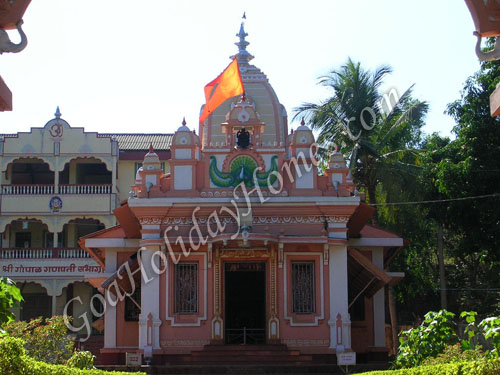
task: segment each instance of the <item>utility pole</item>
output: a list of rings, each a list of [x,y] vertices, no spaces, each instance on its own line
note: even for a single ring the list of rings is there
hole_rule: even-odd
[[[447,309],[446,281],[444,262],[443,236],[441,224],[438,224],[437,229],[437,234],[438,256],[439,267],[440,281],[440,289],[441,305],[441,309]]]

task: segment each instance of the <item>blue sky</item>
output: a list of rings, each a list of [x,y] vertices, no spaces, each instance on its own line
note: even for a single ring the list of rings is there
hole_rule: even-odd
[[[465,79],[480,67],[474,52],[475,40],[473,23],[464,1],[448,0],[431,1],[371,0],[251,1],[81,0],[39,0],[31,3],[24,17],[24,27],[29,39],[28,47],[20,54],[4,54],[0,56],[0,74],[14,94],[14,111],[0,114],[0,133],[26,131],[31,127],[43,126],[52,117],[58,104],[63,116],[72,126],[85,127],[88,131],[111,132],[174,132],[185,116],[189,127],[196,128],[200,107],[203,103],[203,86],[217,76],[229,62],[229,56],[236,52],[236,36],[243,12],[247,14],[248,50],[256,57],[252,62],[266,73],[280,100],[292,115],[293,108],[304,102],[316,102],[328,96],[330,92],[316,85],[318,77],[340,66],[349,56],[371,70],[382,64],[390,64],[395,71],[386,81],[386,89],[394,87],[401,92],[415,83],[414,96],[430,103],[430,111],[424,131],[448,135],[455,122],[443,113],[447,104],[458,98]]]

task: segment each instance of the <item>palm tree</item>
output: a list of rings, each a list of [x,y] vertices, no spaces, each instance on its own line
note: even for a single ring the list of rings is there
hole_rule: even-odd
[[[384,77],[393,71],[389,66],[381,66],[372,73],[362,68],[360,63],[353,62],[349,57],[346,63],[326,76],[320,78],[319,84],[332,88],[334,95],[319,104],[305,103],[295,109],[295,118],[304,116],[313,130],[319,131],[317,140],[321,147],[321,154],[324,158],[336,146],[347,156],[354,179],[358,187],[365,190],[370,204],[377,204],[377,189],[388,197],[398,193],[406,183],[406,188],[416,185],[407,185],[414,175],[417,162],[415,147],[419,144],[423,122],[428,109],[428,104],[411,98],[413,85],[401,95],[382,95],[381,88]],[[377,214],[373,219],[377,223]]]

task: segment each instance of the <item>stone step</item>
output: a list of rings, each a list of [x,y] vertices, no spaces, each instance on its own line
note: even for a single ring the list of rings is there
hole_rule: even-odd
[[[312,356],[298,355],[297,356],[283,355],[264,356],[259,354],[253,355],[246,355],[242,356],[232,354],[234,355],[220,355],[188,356],[190,355],[176,357],[166,361],[171,364],[190,363],[224,364],[243,363],[297,363],[308,362],[312,360]]]
[[[270,344],[268,345],[208,345],[204,346],[204,351],[218,351],[222,350],[226,351],[246,351],[250,350],[257,351],[263,350],[264,351],[287,351],[288,347],[283,344]]]
[[[315,375],[327,375],[345,374],[336,364],[318,364],[312,363],[304,364],[300,364],[240,364],[236,365],[212,364],[205,364],[150,366],[133,367],[119,366],[98,366],[98,368],[110,371],[142,371],[152,375],[244,375],[248,374],[277,375],[293,374],[296,375],[308,374]],[[378,370],[386,370],[388,367],[387,363],[370,363],[366,364],[361,364],[349,369],[349,373],[358,372],[364,372]]]
[[[243,352],[237,352],[239,356],[244,356],[251,355],[249,356],[259,355],[266,356],[281,355],[285,355],[296,356],[300,355],[300,351],[294,350],[283,351],[269,350],[254,350],[250,349]],[[221,356],[219,355],[235,356],[235,351],[222,350],[218,350],[202,351],[204,350],[190,352],[192,356],[210,356],[214,355]]]

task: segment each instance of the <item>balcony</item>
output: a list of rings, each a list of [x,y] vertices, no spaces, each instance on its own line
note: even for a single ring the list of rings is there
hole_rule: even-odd
[[[116,194],[112,193],[112,184],[62,184],[58,185],[40,184],[5,184],[0,186],[0,214],[7,215],[51,214],[55,213],[62,214],[110,214],[116,206]]]

